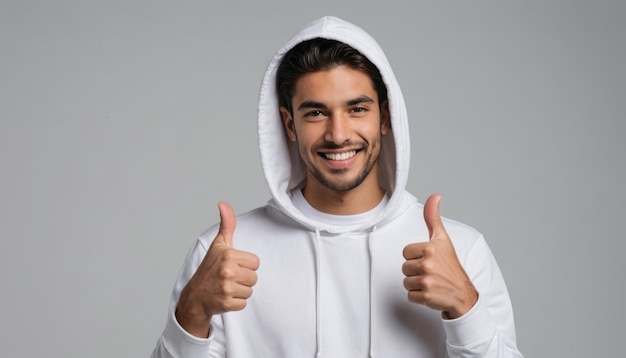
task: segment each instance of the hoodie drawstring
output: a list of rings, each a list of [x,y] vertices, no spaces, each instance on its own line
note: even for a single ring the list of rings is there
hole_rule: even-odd
[[[321,358],[322,341],[321,303],[321,237],[319,229],[316,228],[313,241],[315,253],[316,267],[316,281],[315,285],[316,297],[315,305],[316,327],[316,358]],[[375,337],[374,330],[376,326],[375,317],[373,307],[375,307],[374,300],[374,289],[375,285],[374,274],[375,270],[374,251],[374,237],[377,227],[373,226],[371,231],[368,234],[368,247],[370,262],[370,266],[369,309],[370,322],[369,327],[369,338],[370,343],[369,352],[369,358],[375,358]]]
[[[316,309],[316,352],[316,358],[321,358],[321,316],[321,309],[320,305],[321,299],[321,254],[320,241],[321,241],[319,229],[316,228],[315,232],[314,245],[316,261]]]
[[[375,287],[374,274],[375,270],[374,263],[375,265],[374,256],[374,235],[376,231],[377,227],[373,226],[372,230],[369,234],[368,241],[368,247],[370,259],[370,293],[369,308],[370,320],[369,329],[370,341],[369,358],[375,358],[375,337],[374,330],[376,326],[375,315],[373,311],[373,307],[375,307],[374,300],[374,285]]]

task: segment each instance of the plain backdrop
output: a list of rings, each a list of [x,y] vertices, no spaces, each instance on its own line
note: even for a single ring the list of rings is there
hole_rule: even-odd
[[[256,137],[256,104],[261,77],[274,52],[306,24],[323,15],[335,15],[360,25],[374,36],[386,52],[402,87],[410,115],[412,159],[408,189],[423,201],[431,192],[443,193],[442,215],[470,224],[484,233],[504,273],[514,306],[519,347],[527,357],[623,357],[625,275],[626,123],[626,3],[621,1],[291,1],[55,1],[3,0],[0,4],[0,356],[7,357],[148,357],[164,327],[171,288],[186,252],[200,233],[218,221],[217,200],[227,200],[239,214],[265,203],[269,196],[261,170]]]

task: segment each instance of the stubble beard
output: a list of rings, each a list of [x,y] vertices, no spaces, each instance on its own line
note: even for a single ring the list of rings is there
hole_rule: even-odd
[[[330,176],[324,173],[310,161],[306,160],[304,155],[301,154],[307,149],[300,146],[300,155],[307,169],[319,183],[330,190],[337,192],[346,192],[354,189],[363,183],[363,182],[369,175],[379,159],[381,138],[379,133],[379,136],[369,144],[362,145],[361,152],[367,152],[370,146],[374,152],[369,153],[364,166],[358,174],[355,179],[349,182],[345,182],[342,177],[346,176],[349,171],[347,168],[341,169],[332,169]],[[338,149],[342,146],[332,146],[332,149]],[[330,149],[330,145],[325,147]]]

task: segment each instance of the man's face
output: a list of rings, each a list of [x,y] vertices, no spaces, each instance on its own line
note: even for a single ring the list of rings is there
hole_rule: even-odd
[[[367,74],[342,65],[330,69],[307,74],[298,79],[295,86],[295,93],[292,99],[293,117],[286,108],[281,107],[281,115],[290,140],[297,142],[300,155],[307,168],[307,185],[311,185],[311,179],[333,191],[344,192],[355,188],[371,175],[377,175],[377,163],[381,146],[381,135],[387,135],[390,125],[387,103],[383,103],[382,110],[378,102],[378,96],[371,80]]]

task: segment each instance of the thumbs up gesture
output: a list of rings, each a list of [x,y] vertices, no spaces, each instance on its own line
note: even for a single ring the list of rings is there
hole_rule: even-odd
[[[460,317],[470,310],[478,299],[478,294],[459,261],[452,243],[444,226],[439,211],[440,195],[434,194],[429,197],[424,206],[424,219],[429,231],[429,242],[408,244],[403,251],[403,255],[406,260],[402,267],[402,271],[405,276],[404,286],[408,291],[408,300],[414,303],[421,304],[436,310],[442,311],[443,317],[447,319],[452,319]]]
[[[220,226],[217,234],[197,270],[181,293],[176,310],[176,317],[179,323],[187,332],[198,337],[208,337],[211,319],[213,315],[245,308],[247,300],[252,294],[252,288],[257,280],[256,270],[259,266],[259,260],[257,256],[251,253],[237,250],[233,248],[233,236],[236,226],[236,217],[230,205],[221,201],[218,205],[220,213]]]

